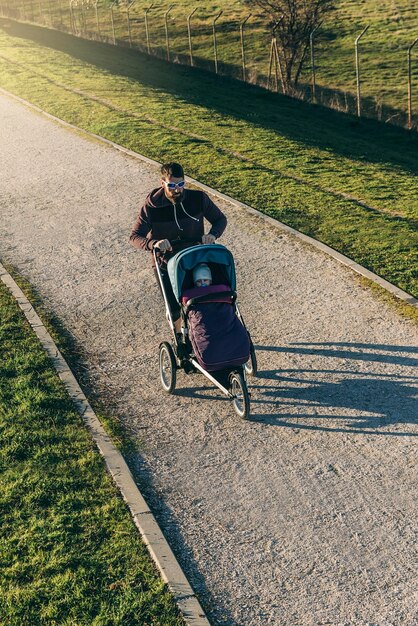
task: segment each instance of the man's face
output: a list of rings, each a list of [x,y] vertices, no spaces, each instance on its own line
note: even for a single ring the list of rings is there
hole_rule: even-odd
[[[166,176],[161,182],[164,187],[164,191],[167,198],[173,201],[177,201],[182,196],[184,187],[184,178],[179,178],[171,176]]]

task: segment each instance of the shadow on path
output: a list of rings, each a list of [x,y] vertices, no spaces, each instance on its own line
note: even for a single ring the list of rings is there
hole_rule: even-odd
[[[376,362],[394,366],[393,374],[380,372],[333,369],[331,362],[329,369],[268,370],[259,372],[258,378],[277,382],[277,386],[270,384],[257,384],[256,380],[251,386],[259,391],[259,398],[253,400],[253,412],[251,420],[286,427],[342,432],[368,433],[401,436],[417,436],[418,432],[376,430],[393,424],[418,424],[418,376],[398,373],[399,367],[417,367],[418,359],[411,355],[418,354],[418,347],[357,343],[325,343],[293,343],[285,347],[265,346],[255,346],[258,351],[278,352],[343,359],[346,363],[350,361]],[[322,425],[323,420],[344,420],[345,426],[339,427]],[[257,406],[270,405],[272,410],[266,413],[254,414]],[[324,380],[324,374],[328,378],[338,375],[340,380]],[[312,420],[312,424],[300,423],[300,419]],[[329,413],[323,412],[326,407],[331,409]],[[321,425],[314,423],[321,420]]]

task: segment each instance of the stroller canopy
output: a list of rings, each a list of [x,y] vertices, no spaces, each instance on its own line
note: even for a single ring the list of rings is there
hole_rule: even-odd
[[[223,266],[228,282],[232,290],[236,290],[236,278],[234,260],[231,252],[225,246],[218,244],[209,244],[205,245],[196,245],[179,252],[168,261],[167,267],[169,276],[173,289],[175,295],[177,299],[181,299],[181,292],[186,273],[191,270],[199,263],[215,263]]]

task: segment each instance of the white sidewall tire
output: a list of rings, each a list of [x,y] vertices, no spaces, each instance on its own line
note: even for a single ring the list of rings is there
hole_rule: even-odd
[[[160,344],[159,351],[159,371],[161,384],[165,392],[171,394],[174,392],[176,384],[176,371],[177,367],[174,352],[171,346],[167,341]]]
[[[236,414],[242,419],[248,419],[250,414],[250,401],[246,382],[242,372],[235,371],[230,374],[229,380],[231,393],[234,397],[232,401]]]

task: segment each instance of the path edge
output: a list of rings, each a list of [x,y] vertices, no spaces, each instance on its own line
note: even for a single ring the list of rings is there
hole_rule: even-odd
[[[51,361],[54,368],[104,459],[106,466],[130,511],[136,526],[156,566],[169,589],[187,625],[192,626],[210,626],[208,619],[156,520],[140,491],[123,456],[114,445],[88,401],[66,361],[31,304],[7,270],[0,262],[0,279],[11,293]]]
[[[215,197],[222,199],[236,206],[246,210],[247,212],[260,218],[269,224],[291,235],[328,255],[358,274],[375,283],[398,299],[411,306],[418,309],[418,299],[339,252],[327,245],[287,225],[272,217],[265,214],[251,206],[208,186],[193,178],[186,176],[186,180]],[[103,137],[90,132],[65,121],[47,112],[30,102],[0,87],[0,94],[13,99],[53,121],[63,126],[109,146],[133,158],[144,162],[154,167],[161,168],[161,163],[129,149]]]

